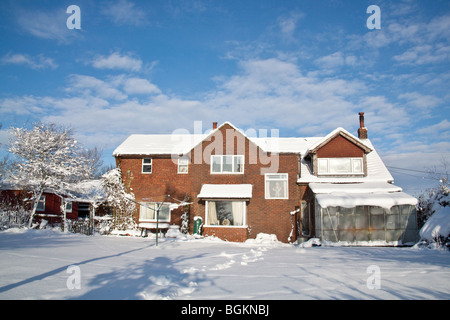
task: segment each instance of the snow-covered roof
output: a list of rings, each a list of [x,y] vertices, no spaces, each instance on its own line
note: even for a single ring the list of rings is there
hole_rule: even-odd
[[[393,206],[398,205],[417,205],[417,199],[403,192],[394,192],[392,193],[361,193],[319,194],[316,195],[316,199],[318,203],[322,208],[333,207],[341,207],[352,208],[358,206],[374,206],[389,209]]]
[[[300,176],[297,182],[302,183],[320,182],[331,183],[385,182],[393,182],[393,177],[389,172],[378,154],[368,139],[359,139],[344,129],[342,128],[337,128],[324,137],[250,137],[230,123],[226,121],[216,129],[204,134],[137,134],[129,136],[122,144],[117,147],[113,153],[114,156],[138,155],[178,155],[187,153],[200,143],[207,139],[225,125],[229,125],[246,137],[265,152],[282,153],[294,153],[301,154],[302,158],[300,166]],[[353,142],[367,152],[366,156],[367,162],[367,176],[343,177],[322,177],[315,176],[312,172],[310,161],[307,156],[311,151],[314,152],[331,139],[338,135],[341,135]]]
[[[317,201],[322,208],[337,206],[351,208],[357,206],[375,206],[389,209],[393,206],[398,205],[417,205],[417,199],[403,192],[400,187],[384,182],[366,182],[364,183],[339,184],[335,183],[311,183],[309,186],[314,193]]]
[[[378,193],[401,192],[402,188],[386,182],[365,182],[363,183],[351,183],[347,184],[327,183],[313,183],[309,184],[310,189],[316,194],[344,193]]]
[[[250,137],[248,138],[257,145],[263,150],[267,152],[288,153],[295,153],[305,155],[312,145],[316,144],[318,141],[322,140],[322,137],[306,137],[302,138],[294,137],[278,137],[256,138]]]
[[[203,140],[207,136],[203,134],[132,134],[121,144],[113,151],[113,156],[132,155],[159,155],[184,154],[190,151],[195,145]]]
[[[227,199],[250,199],[252,196],[252,184],[204,184],[201,189],[200,193],[198,194],[198,198],[204,198]]]
[[[351,183],[374,182],[393,182],[394,180],[392,176],[388,170],[380,157],[368,139],[364,139],[364,143],[373,150],[366,155],[367,167],[367,176],[357,176],[335,177],[321,176],[319,177],[314,175],[311,168],[311,161],[305,157],[303,157],[300,165],[300,176],[297,182],[300,183],[311,183],[315,182],[328,183]]]

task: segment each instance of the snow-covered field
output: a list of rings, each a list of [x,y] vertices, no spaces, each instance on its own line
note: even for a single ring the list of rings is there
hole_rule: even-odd
[[[450,299],[450,253],[446,251],[412,248],[372,247],[314,247],[306,248],[267,241],[267,237],[248,243],[229,243],[215,239],[161,239],[157,248],[154,238],[125,237],[121,236],[88,236],[63,233],[51,230],[11,229],[0,233],[0,299],[190,299],[194,300],[229,299],[266,299],[270,300],[315,299]]]

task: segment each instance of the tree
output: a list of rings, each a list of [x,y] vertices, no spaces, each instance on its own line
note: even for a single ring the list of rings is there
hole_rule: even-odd
[[[13,137],[11,141],[9,150],[15,157],[12,167],[11,174],[11,178],[13,182],[29,190],[32,194],[32,207],[29,219],[28,226],[31,227],[36,210],[40,199],[44,191],[49,191],[61,196],[66,196],[70,191],[70,185],[75,182],[89,178],[92,174],[92,159],[88,159],[83,155],[83,151],[77,141],[73,138],[70,130],[53,124],[35,124],[32,129],[20,128],[11,128],[11,133]]]
[[[440,167],[434,167],[428,170],[430,177],[439,181],[438,186],[427,190],[423,194],[419,196],[417,209],[418,217],[418,224],[421,229],[422,227],[421,235],[424,236],[423,232],[427,230],[440,230],[436,234],[426,236],[429,238],[423,240],[435,242],[440,246],[446,245],[449,241],[449,235],[447,231],[448,227],[447,226],[450,222],[450,216],[448,216],[448,208],[450,205],[450,187],[448,177],[448,172],[449,164],[446,158],[442,157]],[[436,214],[440,215],[439,219],[429,219]],[[434,220],[434,224],[438,223],[438,225],[430,226],[428,221],[431,221]]]
[[[116,168],[109,171],[102,176],[101,183],[105,193],[105,203],[112,208],[114,212],[111,228],[120,230],[133,229],[137,226],[136,225],[132,215],[135,213],[136,208],[134,200],[135,200],[134,195],[130,192],[129,183],[126,185],[123,183],[121,170],[120,168]],[[129,177],[130,183],[133,177]]]

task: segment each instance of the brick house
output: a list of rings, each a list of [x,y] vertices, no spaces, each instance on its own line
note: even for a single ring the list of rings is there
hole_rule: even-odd
[[[255,237],[260,233],[275,234],[280,241],[291,242],[315,237],[328,241],[344,241],[355,243],[382,241],[396,244],[408,242],[417,236],[417,226],[415,222],[415,209],[416,199],[402,192],[400,188],[392,185],[393,179],[367,137],[363,114],[360,113],[360,127],[357,137],[339,127],[325,137],[287,138],[257,136],[254,130],[243,132],[227,121],[219,126],[214,122],[211,132],[194,134],[146,135],[130,135],[114,152],[117,166],[121,168],[124,182],[139,203],[146,204],[137,209],[136,218],[142,227],[154,228],[156,220],[154,209],[158,203],[164,202],[158,220],[163,229],[171,225],[180,225],[184,208],[172,209],[171,204],[176,203],[176,199],[188,199],[191,204],[189,208],[190,232],[192,232],[194,217],[201,217],[203,222],[203,235],[216,236],[224,240],[241,242]]]

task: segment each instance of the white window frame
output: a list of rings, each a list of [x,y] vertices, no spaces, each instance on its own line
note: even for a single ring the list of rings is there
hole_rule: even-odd
[[[317,160],[318,162],[317,167],[318,175],[363,175],[364,173],[363,158],[355,158],[346,157],[342,158],[318,158]],[[331,166],[330,162],[336,159],[343,160],[349,160],[350,162],[350,171],[346,172],[335,172],[331,171]],[[355,166],[357,166],[358,162],[361,169],[360,171],[355,170]],[[321,170],[325,165],[326,167],[326,171]]]
[[[36,210],[36,211],[43,212],[45,211],[46,205],[46,197],[45,195],[41,195],[40,200],[39,198],[38,204]],[[40,206],[42,203],[42,208],[40,208]]]
[[[157,222],[156,215],[156,210],[160,203],[152,202],[145,202],[147,203],[142,203],[142,205],[140,205],[139,216],[139,222]],[[169,208],[169,212],[168,219],[162,219],[160,215],[158,222],[169,223],[170,223],[171,219],[170,203],[163,203],[161,208],[165,207]],[[147,211],[147,210],[151,212],[154,218],[150,219],[143,219],[141,218],[143,210]],[[152,207],[154,210],[150,209],[144,206]]]
[[[265,199],[289,199],[289,175],[286,173],[266,173],[265,175],[265,179],[264,183],[265,187]],[[284,196],[280,197],[271,196],[270,193],[270,189],[268,189],[268,187],[271,183],[269,182],[280,182],[284,184]],[[270,176],[284,176],[281,178],[270,178]]]
[[[177,173],[180,174],[188,174],[189,170],[189,159],[185,158],[181,158],[179,159],[178,160],[178,166]],[[186,168],[185,171],[179,169],[182,168]]]
[[[210,160],[210,173],[213,174],[244,174],[245,169],[244,166],[245,162],[245,158],[244,155],[211,155]],[[224,165],[224,157],[232,157],[231,170],[232,171],[224,171],[223,167]],[[213,171],[214,157],[219,158],[220,158],[220,172]],[[242,159],[241,160],[240,164],[242,168],[242,170],[238,172],[235,172],[235,167],[236,161],[234,160],[238,158]]]
[[[211,227],[226,228],[247,228],[247,208],[246,201],[233,199],[219,199],[215,200],[209,200],[205,201],[205,226]],[[217,202],[217,201],[238,202],[242,203],[243,207],[243,224],[239,226],[231,225],[210,225],[209,216],[209,203],[212,202]]]
[[[144,174],[151,174],[153,169],[153,162],[152,158],[148,157],[144,157],[146,158],[142,158],[142,162],[141,173]],[[148,172],[149,171],[144,171],[144,166],[150,166],[150,171]],[[150,160],[150,163],[145,163],[145,160]]]
[[[72,213],[73,209],[73,202],[69,201],[66,201],[65,205],[66,209],[66,213]]]

